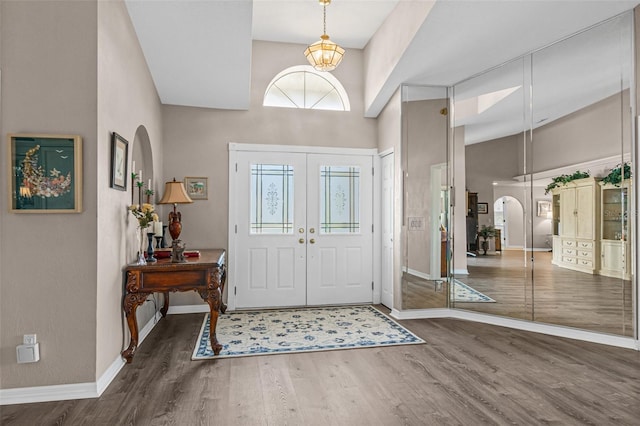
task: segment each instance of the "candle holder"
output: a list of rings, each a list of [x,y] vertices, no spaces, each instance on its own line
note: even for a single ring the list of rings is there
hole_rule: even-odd
[[[148,243],[146,262],[151,263],[156,262],[158,260],[154,257],[153,240],[154,234],[154,232],[147,233],[148,240],[149,244]]]
[[[163,237],[154,234],[154,239],[155,237],[156,243],[155,248],[157,249],[162,248],[161,244],[162,240]]]
[[[163,225],[162,230],[162,235],[161,248],[165,248],[167,247],[166,238],[165,240],[166,232],[168,225]]]

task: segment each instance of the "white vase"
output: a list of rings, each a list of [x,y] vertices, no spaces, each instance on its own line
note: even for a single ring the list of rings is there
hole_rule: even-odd
[[[145,255],[145,248],[146,244],[145,235],[145,228],[138,228],[137,232],[138,248],[136,265],[146,265],[147,263]]]

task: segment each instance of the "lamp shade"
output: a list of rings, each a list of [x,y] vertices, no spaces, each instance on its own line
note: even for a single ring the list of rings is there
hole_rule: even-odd
[[[173,181],[167,182],[165,184],[165,190],[162,199],[157,203],[162,204],[177,204],[192,203],[193,201],[188,195],[184,186],[182,182],[177,182],[174,177]]]

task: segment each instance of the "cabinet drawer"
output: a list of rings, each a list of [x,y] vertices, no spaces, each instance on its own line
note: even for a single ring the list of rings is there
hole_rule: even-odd
[[[570,257],[563,256],[562,259],[563,262],[568,264],[577,265],[578,260],[576,259],[578,258]]]
[[[563,247],[577,247],[577,242],[574,240],[563,240],[562,243]]]
[[[593,242],[591,241],[577,241],[577,247],[583,249],[593,249]]]
[[[577,251],[577,255],[579,258],[583,258],[592,259],[593,253],[592,251],[588,250],[584,250],[578,249]]]
[[[584,267],[593,268],[593,262],[592,260],[584,259],[579,259],[581,258],[575,260],[577,260],[577,265],[580,266]]]
[[[573,248],[568,248],[564,247],[562,253],[564,254],[562,255],[575,256],[577,252],[577,249]]]

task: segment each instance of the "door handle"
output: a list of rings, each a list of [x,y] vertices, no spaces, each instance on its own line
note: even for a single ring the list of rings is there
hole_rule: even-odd
[[[312,233],[316,232],[315,231],[315,229],[314,228],[310,228],[309,232]]]
[[[304,228],[299,228],[298,232],[302,234],[303,232],[304,234]]]
[[[302,238],[300,238],[299,241],[300,244],[304,244],[305,240]]]
[[[308,241],[312,244],[316,243],[315,242],[315,238],[314,240],[313,238]]]

